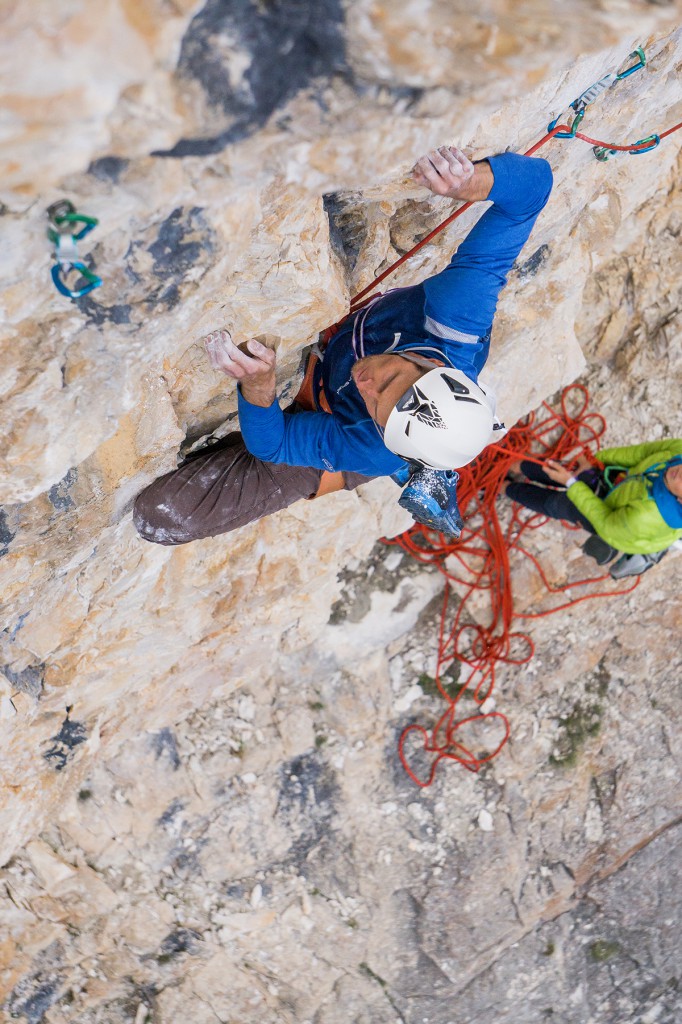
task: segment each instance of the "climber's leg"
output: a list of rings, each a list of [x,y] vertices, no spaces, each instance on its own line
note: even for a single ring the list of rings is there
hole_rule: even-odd
[[[582,515],[571,501],[564,490],[540,486],[533,484],[512,481],[506,484],[505,492],[507,497],[514,501],[535,512],[548,517],[574,523],[581,526],[591,533],[595,532],[594,528],[586,517]]]
[[[175,545],[228,532],[288,506],[315,493],[321,476],[320,470],[261,462],[247,451],[239,433],[228,435],[225,446],[191,458],[174,471],[166,474],[149,485],[136,499],[133,516],[135,526],[143,540],[166,545]]]
[[[163,545],[176,545],[228,532],[289,506],[300,499],[313,497],[318,491],[323,472],[317,469],[261,462],[247,451],[240,434],[234,433],[225,438],[224,442],[203,454],[193,455],[177,469],[162,476],[142,491],[135,500],[133,518],[136,529],[143,539]],[[352,489],[367,479],[356,474],[344,474],[345,489]]]
[[[520,471],[527,480],[553,488],[559,488],[563,486],[551,479],[544,471],[541,466],[534,462],[526,460],[522,460],[519,465]]]

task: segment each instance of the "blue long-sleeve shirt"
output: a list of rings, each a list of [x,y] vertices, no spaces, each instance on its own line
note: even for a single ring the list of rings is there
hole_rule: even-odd
[[[387,293],[370,310],[364,323],[364,354],[418,352],[465,372],[474,382],[487,359],[490,333],[499,294],[515,261],[552,189],[552,172],[546,160],[509,153],[488,158],[495,179],[488,199],[494,204],[483,214],[444,270],[416,286]],[[333,415],[322,412],[283,413],[276,401],[268,408],[251,405],[239,391],[239,418],[247,450],[263,461],[354,472],[368,476],[391,475],[405,466],[404,459],[388,450],[350,374],[356,358],[351,342],[354,320],[350,317],[328,343],[322,366],[323,389]]]

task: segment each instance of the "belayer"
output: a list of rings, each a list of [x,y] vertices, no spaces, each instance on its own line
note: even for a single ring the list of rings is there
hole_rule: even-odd
[[[474,164],[455,147],[442,147],[421,158],[412,170],[414,180],[438,195],[459,200],[492,202],[443,271],[412,287],[394,289],[368,303],[339,326],[314,369],[313,411],[281,410],[275,395],[275,352],[254,339],[238,348],[226,330],[211,334],[204,340],[212,365],[237,381],[240,430],[190,456],[180,467],[155,481],[136,498],[133,521],[143,539],[172,546],[230,531],[301,500],[342,488],[352,489],[373,476],[390,475],[406,487],[400,502],[421,520],[457,535],[460,523],[456,501],[457,468],[471,462],[503,429],[496,417],[494,394],[478,377],[487,360],[498,295],[551,192],[552,174],[547,161],[506,152]]]
[[[521,461],[511,465],[504,491],[510,499],[541,515],[581,525],[593,535],[582,548],[600,564],[613,563],[609,573],[615,578],[640,574],[658,562],[674,542],[682,538],[682,439],[666,439],[632,446],[606,449],[597,453],[603,469],[593,468],[585,456],[581,456],[573,472],[555,460],[548,460],[544,469],[531,461]]]

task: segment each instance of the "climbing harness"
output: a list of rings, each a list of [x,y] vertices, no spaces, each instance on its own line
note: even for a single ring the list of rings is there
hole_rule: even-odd
[[[102,284],[102,279],[89,268],[79,256],[77,244],[98,224],[98,219],[78,213],[72,202],[67,199],[62,199],[48,206],[47,213],[50,224],[47,230],[48,237],[54,245],[55,262],[51,269],[51,276],[57,290],[63,295],[70,298],[79,298],[87,294]],[[78,288],[70,287],[66,279],[75,270],[86,283]],[[78,231],[73,229],[78,225],[83,225]]]

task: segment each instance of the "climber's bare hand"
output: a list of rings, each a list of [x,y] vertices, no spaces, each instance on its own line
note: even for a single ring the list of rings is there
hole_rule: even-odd
[[[246,377],[268,375],[274,372],[276,357],[275,352],[254,339],[237,347],[227,330],[210,333],[205,339],[205,347],[212,367],[237,380],[242,380]]]
[[[412,176],[417,183],[426,187],[436,194],[453,198],[470,198],[462,195],[475,173],[475,166],[464,153],[456,147],[442,146],[421,157],[414,166]]]
[[[253,404],[267,407],[275,400],[275,374],[276,352],[254,339],[238,346],[234,343],[228,331],[224,330],[207,335],[205,345],[211,366],[215,369],[240,382],[242,394],[246,400]]]

